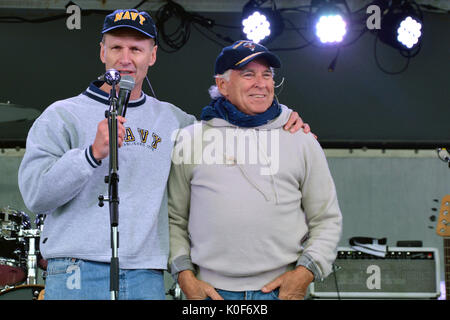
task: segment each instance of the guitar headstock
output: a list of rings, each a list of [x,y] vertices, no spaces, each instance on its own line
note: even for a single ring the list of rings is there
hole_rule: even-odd
[[[436,233],[441,236],[446,237],[450,237],[450,195],[446,195],[442,199],[440,211],[436,228]]]

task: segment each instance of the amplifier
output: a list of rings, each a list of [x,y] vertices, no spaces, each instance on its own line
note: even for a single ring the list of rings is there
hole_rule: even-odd
[[[385,257],[378,257],[349,248],[339,247],[333,271],[323,282],[313,282],[309,287],[309,298],[316,299],[322,298],[365,299],[388,298],[392,299],[401,298],[436,298],[440,296],[439,254],[437,248],[409,247],[388,247],[388,251]]]

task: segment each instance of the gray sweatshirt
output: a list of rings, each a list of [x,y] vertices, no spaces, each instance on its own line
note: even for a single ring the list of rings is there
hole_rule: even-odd
[[[172,274],[187,269],[193,270],[199,278],[220,289],[233,291],[258,290],[280,275],[298,265],[304,265],[313,272],[316,280],[322,280],[330,274],[342,228],[342,217],[339,207],[334,183],[323,151],[313,135],[299,131],[293,134],[282,129],[291,112],[283,105],[282,115],[267,124],[254,128],[238,128],[224,120],[216,118],[189,126],[179,132],[172,157],[173,162],[168,184],[169,198],[170,262]]]
[[[44,258],[70,257],[102,262],[111,262],[111,241],[109,204],[98,207],[98,194],[108,195],[108,185],[104,182],[109,166],[109,156],[100,163],[96,162],[89,149],[95,138],[98,124],[105,116],[105,110],[109,109],[108,95],[92,83],[87,90],[78,96],[56,102],[49,106],[34,123],[27,137],[26,151],[19,170],[19,186],[25,203],[29,210],[37,214],[46,214],[40,246]],[[195,118],[169,103],[163,102],[143,94],[138,100],[130,101],[126,115],[126,134],[123,145],[119,150],[119,258],[120,268],[129,269],[149,268],[166,269],[169,247],[166,184],[170,169],[173,144],[171,137],[173,131],[194,122]]]

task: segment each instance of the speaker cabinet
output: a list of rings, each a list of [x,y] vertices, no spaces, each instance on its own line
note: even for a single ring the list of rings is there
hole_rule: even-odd
[[[309,288],[310,299],[333,299],[337,298],[346,299],[394,299],[398,298],[411,299],[430,299],[439,297],[440,293],[439,278],[439,257],[437,248],[389,247],[385,257],[378,257],[348,248],[339,247],[337,256],[334,266],[334,271],[324,281],[312,283]]]

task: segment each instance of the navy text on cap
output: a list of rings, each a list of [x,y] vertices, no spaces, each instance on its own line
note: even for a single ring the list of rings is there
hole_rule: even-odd
[[[157,33],[155,25],[151,17],[147,12],[143,11],[139,12],[138,10],[134,9],[119,9],[110,14],[106,16],[103,26],[102,33],[103,34],[110,31],[114,29],[125,27],[131,28],[136,30],[151,38],[156,38]]]

